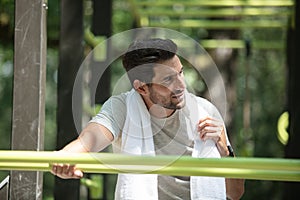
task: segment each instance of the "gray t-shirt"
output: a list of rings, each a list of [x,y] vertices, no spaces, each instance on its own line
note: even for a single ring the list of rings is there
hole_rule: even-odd
[[[151,122],[154,141],[155,151],[157,155],[191,155],[193,150],[193,140],[189,139],[187,132],[187,125],[182,110],[176,110],[170,117],[161,119],[162,118],[151,117]],[[113,96],[102,106],[101,110],[90,122],[98,123],[104,126],[111,131],[115,140],[120,136],[125,122],[126,114],[126,101],[127,93],[123,93],[117,96]],[[190,199],[190,184],[189,177],[179,177],[158,175],[158,195],[160,200],[180,200],[178,199],[186,200]],[[210,103],[206,99],[204,103]]]
[[[174,114],[167,118],[162,119],[151,117],[152,126],[152,130],[154,135],[154,139],[155,151],[157,155],[191,155],[193,150],[193,140],[189,140],[186,129],[186,121],[183,116],[181,111],[177,110]],[[190,188],[189,177],[182,177],[166,176],[158,175],[158,193],[159,199],[163,200],[172,199],[181,199],[183,200],[190,199]]]

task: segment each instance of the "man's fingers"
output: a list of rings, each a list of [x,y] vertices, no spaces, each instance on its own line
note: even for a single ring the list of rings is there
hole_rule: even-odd
[[[220,136],[224,128],[224,126],[223,122],[216,119],[209,117],[207,117],[199,120],[198,129],[200,139],[205,140],[211,139],[215,141],[216,143],[220,138]]]
[[[54,165],[52,165],[51,169],[51,173],[54,175],[58,174],[57,173],[57,167],[55,163]]]
[[[223,123],[220,121],[212,119],[207,119],[203,120],[199,120],[198,130],[200,130],[206,127],[216,127],[223,126]]]
[[[59,177],[64,179],[77,178],[82,178],[83,176],[83,172],[80,170],[78,168],[77,170],[75,165],[65,164],[53,164],[52,168],[51,169],[51,173]]]
[[[78,178],[82,178],[83,176],[83,172],[80,170],[76,169],[74,172],[74,176]]]
[[[62,167],[62,174],[67,175],[69,174],[70,165],[68,164],[64,164]]]
[[[57,175],[61,175],[63,172],[63,166],[65,165],[61,164],[57,164],[56,167],[56,173]]]
[[[215,141],[216,143],[220,138],[220,134],[216,133],[209,133],[207,134],[206,134],[200,138],[205,141],[210,139]]]
[[[200,138],[203,139],[211,139],[211,137],[218,137],[220,136],[222,131],[222,127],[206,127],[204,128],[200,130],[199,129]]]

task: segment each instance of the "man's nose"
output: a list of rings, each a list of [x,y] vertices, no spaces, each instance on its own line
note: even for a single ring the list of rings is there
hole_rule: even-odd
[[[185,84],[184,77],[180,75],[178,75],[175,82],[175,90],[184,90],[185,88]]]

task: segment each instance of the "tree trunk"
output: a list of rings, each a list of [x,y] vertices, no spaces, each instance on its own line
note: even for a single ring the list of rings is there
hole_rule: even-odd
[[[300,36],[300,13],[299,11],[300,7],[300,3],[297,1],[295,1],[295,16],[294,18],[295,22],[295,26],[290,28],[288,35],[287,53],[288,71],[288,101],[289,123],[289,139],[285,150],[285,154],[286,158],[300,158],[300,150],[299,146],[300,140],[300,127],[299,123],[300,119],[300,95],[299,97],[300,85],[297,80],[300,76],[300,60],[297,54],[299,53],[297,49],[299,49],[300,43],[299,34]],[[300,182],[286,182],[285,185],[285,189],[283,199],[300,199],[300,192],[299,194]]]
[[[80,103],[77,104],[79,105],[73,113],[72,106],[72,95],[74,83],[77,73],[82,61],[83,55],[83,4],[81,0],[61,0],[61,15],[60,36],[60,40],[58,78],[58,91],[57,124],[58,128],[57,137],[57,148],[61,149],[68,143],[77,137],[80,131],[76,129],[74,116],[80,123],[82,112],[82,108]],[[56,177],[55,182],[55,188],[54,195],[56,200],[74,200],[79,199],[79,180],[64,180]],[[81,101],[83,97],[77,96],[77,101]],[[77,125],[77,128],[81,128],[80,125]]]

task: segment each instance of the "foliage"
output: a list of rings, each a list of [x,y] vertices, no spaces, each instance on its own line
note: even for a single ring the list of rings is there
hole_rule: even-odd
[[[12,100],[12,80],[13,68],[13,64],[12,60],[13,54],[12,48],[8,49],[4,49],[4,48],[1,44],[0,47],[0,114],[1,112],[0,119],[0,149],[10,149],[11,131],[11,126],[12,112],[11,108]],[[1,172],[0,170],[0,183],[8,174],[8,172]]]
[[[235,139],[235,143],[238,156],[269,157],[284,157],[284,147],[277,138],[277,122],[280,115],[285,111],[286,101],[286,88],[285,84],[286,76],[286,64],[285,49],[269,49],[267,50],[253,49],[251,55],[248,59],[244,56],[244,52],[240,52],[239,61],[240,65],[237,71],[237,99],[238,101],[235,113],[235,120],[237,137]],[[246,192],[242,199],[280,199],[282,194],[282,182],[246,180]],[[245,91],[245,65],[248,63],[250,67],[249,88],[250,92],[251,112],[251,130],[247,132],[243,129],[243,122],[237,119],[242,119],[242,113]],[[260,31],[247,32],[247,36],[249,33],[252,41],[259,40],[267,41],[268,40],[274,40],[284,42],[286,38],[284,31],[270,31],[262,30]]]
[[[235,147],[238,156],[273,157],[283,157],[284,153],[284,146],[280,144],[276,136],[277,120],[281,113],[285,111],[286,98],[286,89],[285,85],[286,77],[285,54],[284,49],[263,50],[253,49],[251,57],[247,60],[244,55],[244,51],[239,49],[238,64],[236,75],[236,84],[237,100],[234,117],[234,138],[231,140]],[[7,0],[0,0],[0,105],[0,139],[0,149],[10,149],[10,136],[11,130],[12,108],[13,66],[13,34],[14,2]],[[48,16],[47,20],[48,38],[47,65],[46,104],[45,141],[45,150],[54,150],[56,137],[56,90],[58,58],[59,20],[59,0],[48,1]],[[246,192],[243,199],[279,199],[282,191],[280,182],[262,181],[246,181]],[[119,0],[113,0],[113,33],[118,33],[130,29],[134,24],[132,15],[128,11],[130,8],[127,1]],[[249,85],[251,97],[251,130],[246,132],[243,128],[243,111],[245,76],[245,66],[247,62],[250,66],[250,70]],[[242,33],[253,41],[260,40],[275,40],[284,43],[286,38],[284,29],[280,30],[268,29],[270,30],[247,30]],[[45,199],[50,199],[53,190],[54,178],[49,173],[45,173],[44,178],[44,193]],[[119,61],[116,61],[112,67],[112,82],[114,83],[120,75],[124,72]],[[186,74],[193,85],[197,81],[196,87],[198,91],[203,91],[204,84],[192,76],[190,71]],[[194,38],[199,38],[199,32],[189,30],[188,34]],[[0,172],[0,181],[6,176],[7,172]],[[89,18],[85,17],[85,23],[89,24]],[[89,1],[85,0],[85,5]],[[5,20],[5,26],[2,24]]]

